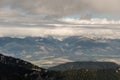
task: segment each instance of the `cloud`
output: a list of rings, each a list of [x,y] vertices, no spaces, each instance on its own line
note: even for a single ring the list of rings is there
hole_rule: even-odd
[[[110,62],[114,62],[118,64],[120,64],[120,59],[116,58],[111,58],[113,59],[106,58],[108,59],[101,59],[96,61],[105,61]]]
[[[120,24],[120,20],[115,20],[117,21],[113,20],[107,20],[105,17],[104,19],[94,18],[88,20],[84,19],[80,19],[68,18],[63,18],[58,20],[60,21],[73,24]]]
[[[26,54],[25,58],[29,59],[33,57],[31,55],[27,55]]]
[[[56,58],[53,58],[49,60],[45,59],[45,60],[31,61],[33,63],[40,66],[49,66],[49,67],[53,66],[64,63],[69,62],[74,62],[72,60],[60,57]]]
[[[21,14],[16,10],[6,10],[2,8],[0,8],[0,16],[19,16]]]
[[[111,13],[118,14],[120,13],[120,9],[119,6],[120,0],[50,0],[52,1],[46,0],[33,0],[35,1],[31,0],[0,0],[1,4],[0,2],[0,7],[10,6],[12,10],[13,9],[22,10],[27,13],[30,14],[40,14],[55,15],[62,16],[74,14],[80,14],[82,12],[91,11],[97,13],[108,13],[112,14]],[[106,4],[107,2],[107,6]]]
[[[49,36],[58,37],[62,37],[66,38],[64,37],[75,36],[79,36],[91,38],[103,38],[116,39],[120,38],[120,26],[118,25],[110,25],[113,22],[113,23],[117,23],[117,21],[113,21],[102,20],[97,19],[99,20],[88,21],[84,21],[82,24],[82,21],[78,20],[72,20],[67,22],[72,24],[55,24],[43,23],[43,25],[42,26],[38,24],[40,26],[33,25],[29,26],[27,26],[23,24],[23,26],[19,25],[0,25],[0,37],[6,37],[4,36],[12,37],[10,36],[15,37],[24,37],[28,36],[37,37],[45,37]],[[94,24],[92,25],[80,25],[83,24],[88,24],[86,23],[90,24]],[[99,24],[99,21],[102,25],[97,25],[98,22]],[[108,23],[109,25],[104,25],[104,24]],[[75,23],[80,23],[76,25]],[[20,24],[22,24],[21,22]],[[29,25],[29,23],[26,24],[28,24]],[[32,24],[31,22],[30,25],[31,23]]]

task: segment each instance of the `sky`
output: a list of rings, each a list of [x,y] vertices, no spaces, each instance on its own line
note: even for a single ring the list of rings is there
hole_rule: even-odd
[[[120,22],[120,18],[119,13],[120,15],[120,10],[119,6],[120,0],[0,0],[0,37],[9,36],[22,36],[20,37],[27,36],[52,36],[62,36],[62,37],[79,35],[80,36],[88,36],[88,33],[90,37],[95,35],[105,37],[113,38],[120,37],[120,28],[119,26]],[[109,25],[113,25],[111,26],[106,26],[106,24]],[[88,27],[89,25],[89,29]]]
[[[109,44],[109,40],[115,40],[117,41],[112,44],[110,41],[111,45],[107,47],[109,48],[104,49],[98,48],[92,49],[95,51],[101,52],[105,53],[105,51],[109,53],[115,52],[119,54],[119,43],[118,45],[120,38],[120,0],[0,0],[0,37],[10,37],[14,38],[15,37],[24,38],[28,36],[31,37],[39,37],[50,38],[47,36],[52,36],[53,38],[58,39],[62,42],[63,40],[72,36],[76,36],[86,38],[94,39],[98,40],[98,39],[102,40],[106,39],[107,42],[107,39]],[[52,56],[53,62],[62,62],[66,61],[67,62],[72,61],[65,58],[53,58]],[[109,61],[119,62],[120,60],[120,59],[113,59],[109,58]],[[46,63],[51,64],[53,63],[45,60],[41,60],[41,62],[48,62]],[[11,45],[16,48],[14,42],[10,44],[9,43],[11,49]],[[47,51],[47,49],[45,44],[46,47],[43,46],[43,52],[45,48]],[[34,56],[28,55],[27,58],[33,57]],[[39,63],[39,61],[35,61],[34,63]],[[25,46],[20,44],[20,46],[25,47]],[[61,47],[62,51],[65,48]],[[4,51],[4,48],[2,45],[2,46]],[[9,53],[9,49],[8,47],[8,51]],[[115,56],[119,56],[117,55],[115,54]],[[103,61],[102,59],[99,61]],[[63,45],[67,46],[64,44],[63,44]],[[86,51],[89,49],[85,50]]]
[[[51,17],[59,17],[75,15],[80,15],[86,13],[87,13],[94,16],[98,15],[105,16],[111,18],[120,17],[119,15],[120,11],[119,5],[120,1],[118,0],[89,0],[90,1],[86,0],[50,0],[52,1],[46,0],[0,0],[1,4],[0,2],[0,12],[1,16],[9,16],[13,17],[26,16],[42,16],[46,15]]]

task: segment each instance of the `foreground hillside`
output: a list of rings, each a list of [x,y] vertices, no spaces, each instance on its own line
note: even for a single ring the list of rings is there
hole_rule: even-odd
[[[1,54],[0,55],[0,80],[41,80],[46,76],[43,76],[43,75],[45,71],[45,69],[39,68],[39,67],[32,64],[28,62],[15,58],[9,56],[5,56]]]
[[[119,65],[115,64],[116,63],[102,62],[104,63],[96,62],[75,62],[63,64],[49,69],[48,70],[46,69],[40,68],[28,62],[15,58],[7,56],[5,56],[1,54],[0,55],[0,80],[120,80],[120,70]],[[63,66],[63,68],[61,68],[58,70],[55,69],[61,67],[59,66]],[[93,66],[87,66],[91,64]],[[72,68],[70,68],[70,65],[72,65]],[[77,66],[78,65],[80,66]],[[75,67],[76,66],[78,67]]]
[[[62,76],[62,80],[120,80],[120,68],[119,68],[120,66],[114,63],[110,62],[70,62],[68,63],[67,63],[56,66],[49,68],[51,70],[59,72],[61,75]],[[61,80],[61,79],[57,79],[57,80]]]

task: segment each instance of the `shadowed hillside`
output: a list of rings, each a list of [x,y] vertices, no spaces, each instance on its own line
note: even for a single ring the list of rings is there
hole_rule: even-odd
[[[49,70],[41,68],[30,63],[19,59],[7,56],[0,54],[0,80],[120,80],[120,70],[119,65],[115,64],[116,63],[106,62],[76,62],[66,63],[58,66],[48,69]]]
[[[0,80],[44,80],[42,79],[46,76],[43,76],[43,75],[45,71],[45,69],[39,68],[39,67],[32,64],[28,62],[15,58],[7,56],[5,56],[1,54],[0,55]]]

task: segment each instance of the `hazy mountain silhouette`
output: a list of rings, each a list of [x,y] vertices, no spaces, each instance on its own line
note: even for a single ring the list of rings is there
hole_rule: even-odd
[[[73,36],[65,38],[61,40],[59,38],[55,38],[55,37],[50,36],[48,37],[26,37],[22,38],[8,37],[0,37],[0,53],[11,55],[16,56],[14,57],[20,58],[24,60],[31,61],[37,61],[41,59],[41,62],[36,64],[48,67],[50,66],[57,65],[62,62],[60,61],[62,60],[55,60],[56,58],[60,58],[67,59],[73,61],[91,61],[106,60],[106,61],[110,59],[111,57],[114,61],[115,60],[119,61],[120,55],[119,56],[120,49],[119,49],[120,47],[119,42],[120,44],[120,39],[93,39],[85,38],[78,36]],[[42,61],[43,57],[45,61],[48,61],[50,60],[54,63],[52,64],[44,64]],[[26,56],[30,56],[30,58],[28,57]],[[50,57],[53,56],[52,58]],[[46,57],[47,55],[47,59]],[[65,56],[67,57],[64,57]]]
[[[84,61],[86,62],[82,61],[84,62],[69,62],[64,64],[60,64],[60,65],[49,68],[51,70],[64,70],[62,71],[67,70],[73,70],[86,69],[115,69],[119,67],[120,67],[118,64],[111,62],[96,62]]]

